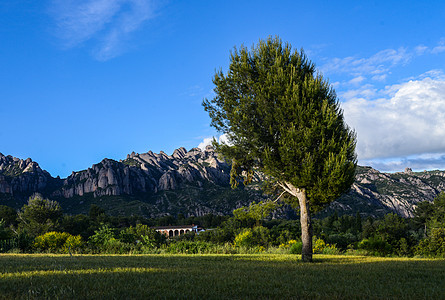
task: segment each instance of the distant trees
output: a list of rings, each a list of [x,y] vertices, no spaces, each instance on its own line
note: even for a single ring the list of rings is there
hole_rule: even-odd
[[[417,226],[421,227],[424,231],[425,238],[421,240],[416,249],[417,254],[429,256],[437,256],[435,255],[445,256],[445,192],[442,192],[435,198],[433,203],[425,202],[420,203],[415,211],[415,215],[414,220]]]
[[[57,229],[60,223],[63,213],[62,209],[58,202],[43,198],[41,195],[37,194],[29,198],[28,203],[22,207],[18,214],[18,218],[19,222],[18,227],[19,231],[24,232],[34,237]]]
[[[302,257],[304,261],[312,261],[312,230],[311,215],[322,208],[348,190],[353,181],[356,164],[355,146],[356,142],[355,133],[345,124],[342,112],[336,94],[328,82],[317,72],[313,63],[309,61],[303,51],[292,51],[291,46],[284,43],[277,37],[261,41],[250,50],[243,46],[231,52],[228,74],[218,71],[213,78],[215,97],[210,100],[204,99],[203,104],[211,119],[211,125],[228,137],[228,144],[215,144],[218,151],[232,160],[231,183],[235,187],[241,178],[248,184],[252,178],[254,170],[260,170],[284,193],[288,195],[288,202],[300,211],[303,244]]]
[[[297,220],[269,219],[265,217],[273,206],[270,202],[265,205],[254,203],[250,207],[235,210],[233,216],[222,217],[211,215],[199,217],[171,217],[167,220],[176,225],[195,224],[204,225],[216,224],[213,229],[202,232],[198,235],[192,232],[172,238],[167,238],[151,227],[165,222],[168,218],[148,219],[140,217],[120,217],[107,215],[100,207],[92,207],[99,214],[85,215],[61,215],[61,209],[58,203],[37,195],[29,199],[28,203],[20,209],[18,219],[15,209],[0,206],[0,211],[12,214],[6,223],[2,217],[0,221],[0,252],[14,251],[29,252],[78,253],[216,253],[255,253],[265,251],[298,254],[302,254],[301,223]],[[441,193],[431,202],[420,203],[415,211],[415,218],[403,218],[395,214],[388,214],[381,218],[368,217],[364,220],[359,213],[353,216],[335,213],[324,218],[317,217],[312,219],[313,231],[313,253],[332,254],[346,253],[383,256],[406,256],[445,257],[445,193]]]

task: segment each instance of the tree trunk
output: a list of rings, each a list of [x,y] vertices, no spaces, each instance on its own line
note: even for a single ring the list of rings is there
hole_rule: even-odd
[[[298,196],[300,211],[301,236],[302,242],[302,262],[312,262],[312,253],[313,255],[312,246],[312,230],[311,217],[308,208],[307,198],[306,195],[306,190],[302,189]]]
[[[297,188],[288,182],[280,182],[278,183],[285,191],[294,196],[299,200],[300,212],[300,220],[302,235],[301,234],[302,242],[302,258],[303,262],[312,262],[312,253],[313,255],[312,246],[312,229],[311,218],[308,206],[306,191],[304,188]]]

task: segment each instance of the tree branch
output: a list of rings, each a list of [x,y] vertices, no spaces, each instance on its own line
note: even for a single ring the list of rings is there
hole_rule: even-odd
[[[282,192],[277,199],[276,199],[272,202],[277,202],[282,196],[286,191],[286,190]]]

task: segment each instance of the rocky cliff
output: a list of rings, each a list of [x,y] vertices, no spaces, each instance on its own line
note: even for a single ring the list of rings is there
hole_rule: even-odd
[[[170,156],[163,152],[131,153],[124,160],[118,161],[106,159],[86,170],[74,172],[65,179],[53,178],[30,159],[23,160],[9,156],[0,155],[0,200],[9,197],[22,200],[17,202],[18,208],[32,193],[39,192],[60,202],[68,213],[86,213],[91,204],[95,203],[107,209],[112,214],[139,214],[150,217],[168,214],[201,215],[209,213],[220,214],[229,214],[233,209],[265,198],[255,187],[241,188],[233,191],[229,185],[230,166],[219,157],[210,146],[204,150],[194,148],[188,151],[184,148],[176,149]],[[412,216],[417,203],[424,200],[432,201],[439,192],[445,190],[445,171],[435,171],[413,172],[409,169],[398,173],[382,173],[369,167],[358,167],[355,182],[349,192],[332,203],[325,213],[336,210],[340,213],[355,214],[358,210],[361,214],[379,216],[393,211],[404,217]]]
[[[185,184],[194,185],[200,187],[206,182],[223,186],[227,186],[229,182],[230,167],[217,156],[211,147],[207,147],[203,152],[198,148],[194,148],[188,151],[184,148],[176,149],[171,156],[161,151],[158,155],[150,151],[142,154],[135,153],[129,154],[125,160],[117,161],[106,159],[86,170],[72,173],[63,183],[63,187],[53,193],[53,196],[62,196],[66,198],[92,193],[94,197],[107,196],[153,194],[163,191],[180,189]]]
[[[382,215],[389,212],[393,212],[405,217],[412,217],[414,209],[419,202],[426,201],[432,201],[438,193],[445,190],[445,171],[433,171],[413,172],[408,167],[405,172],[389,173],[382,173],[370,167],[362,167],[358,166],[356,173],[356,179],[349,193],[343,196],[332,204],[330,209],[337,209],[346,212],[360,211],[372,215]]]
[[[46,190],[48,186],[52,183],[53,179],[48,172],[42,170],[38,164],[29,158],[25,160],[10,156],[11,155],[5,156],[0,153],[0,193],[7,194],[12,196],[19,195],[28,195],[37,192]]]

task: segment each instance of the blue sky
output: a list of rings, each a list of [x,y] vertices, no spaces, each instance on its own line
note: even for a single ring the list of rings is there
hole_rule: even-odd
[[[210,120],[200,105],[204,97],[212,97],[212,77],[218,68],[227,69],[230,49],[243,44],[249,47],[261,39],[277,35],[297,49],[304,48],[309,57],[336,88],[348,124],[357,130],[358,138],[357,150],[360,164],[369,165],[383,171],[402,171],[406,166],[416,170],[431,169],[445,169],[445,10],[445,2],[441,1],[162,1],[136,0],[1,0],[0,5],[0,153],[21,158],[30,157],[54,176],[66,177],[73,171],[85,169],[104,158],[123,159],[130,152],[164,151],[170,155],[175,148],[183,146],[189,149],[218,134],[209,126]]]

